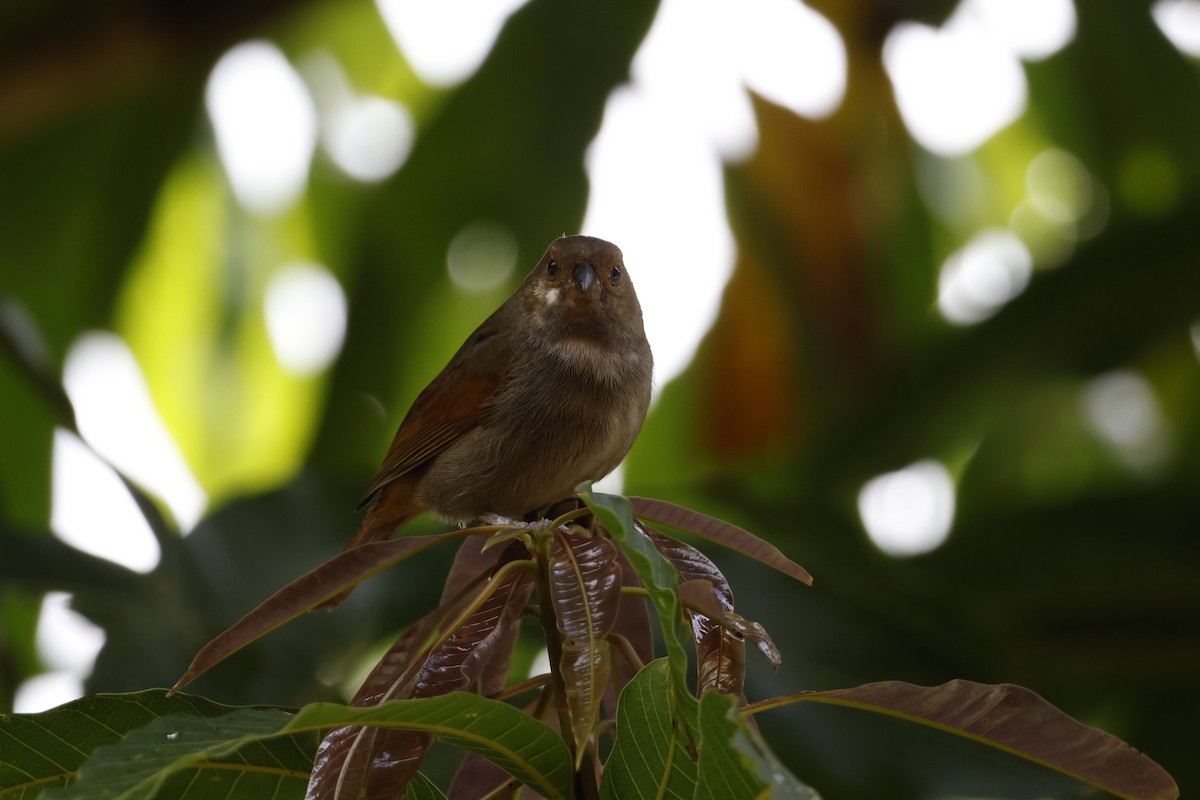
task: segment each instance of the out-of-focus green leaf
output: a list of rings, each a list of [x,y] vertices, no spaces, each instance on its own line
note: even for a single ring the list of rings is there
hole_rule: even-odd
[[[666,658],[649,663],[622,691],[618,704],[617,723],[620,734],[605,766],[601,786],[601,797],[605,800],[655,800],[659,798],[690,798],[694,796],[698,779],[696,765],[689,754],[690,741],[686,726],[677,717],[669,698],[673,694],[671,668]]]
[[[268,337],[266,306],[271,279],[285,267],[319,260],[311,246],[309,206],[301,202],[279,219],[264,220],[239,213],[215,161],[193,156],[177,163],[165,182],[148,225],[145,242],[133,264],[116,307],[118,330],[127,340],[145,374],[155,404],[211,502],[222,503],[232,494],[271,488],[294,473],[304,458],[317,424],[322,382],[320,374],[296,375],[283,368]],[[188,302],[170,302],[185,296]]]
[[[197,99],[191,88],[170,88],[123,101],[97,105],[69,121],[0,147],[0,291],[17,299],[44,333],[51,362],[59,365],[71,340],[83,331],[110,325],[111,306],[141,235],[160,181],[189,139]],[[20,384],[11,384],[7,365],[0,361],[0,441],[5,442],[6,457],[0,460],[0,474],[10,518],[27,525],[45,525],[49,504],[51,417],[31,407]]]
[[[15,299],[0,294],[0,351],[11,360],[8,365],[13,368],[15,374],[26,379],[34,390],[39,393],[47,409],[57,417],[59,424],[70,429],[77,429],[74,409],[58,377],[58,363],[54,358],[35,321],[30,316],[27,309]]]
[[[5,555],[0,561],[0,579],[33,591],[73,591],[84,587],[100,591],[132,591],[140,581],[139,575],[110,561],[87,554],[69,545],[47,532],[41,535],[19,533],[8,529],[0,521],[0,551]]]

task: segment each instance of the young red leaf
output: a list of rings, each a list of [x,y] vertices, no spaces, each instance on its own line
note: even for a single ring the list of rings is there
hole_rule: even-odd
[[[336,596],[367,578],[440,542],[469,535],[469,531],[454,531],[439,535],[407,537],[364,545],[342,553],[284,587],[207,644],[199,651],[185,673],[172,688],[172,692],[178,691],[221,661],[267,633]]]
[[[506,548],[493,548],[483,551],[483,546],[489,541],[488,537],[478,536],[466,539],[460,546],[444,583],[440,602],[445,603],[457,596],[475,579],[494,568],[498,563],[502,555],[506,553]]]
[[[904,718],[978,741],[1040,763],[1128,800],[1176,800],[1180,791],[1171,777],[1157,763],[1111,734],[1075,720],[1027,688],[1009,684],[989,685],[962,680],[956,680],[931,688],[895,681],[878,682],[847,689],[801,693],[756,704],[751,709],[760,710],[806,701],[848,706]]]
[[[645,498],[631,497],[634,513],[638,519],[688,532],[705,539],[732,549],[757,560],[807,585],[812,585],[812,577],[804,568],[789,559],[774,546],[735,525],[665,501]]]
[[[464,589],[471,582],[500,563],[527,555],[526,547],[520,542],[511,543],[506,547],[493,547],[483,550],[483,546],[492,540],[485,537],[474,537],[464,542],[457,555],[443,588],[442,602],[446,602]],[[479,692],[485,696],[491,696],[500,692],[506,685],[512,653],[518,637],[521,619],[519,613],[510,624],[504,627],[491,647],[491,657],[479,679]]]
[[[505,573],[498,568],[496,576],[473,595],[483,602],[455,598],[410,628],[377,665],[354,698],[351,705],[368,706],[395,699],[430,697],[470,689],[496,654],[498,646],[530,598],[533,583],[530,572],[516,568]],[[380,730],[365,726],[350,726],[334,730],[323,742],[310,781],[307,800],[338,800],[357,797],[361,787],[366,786],[368,799],[398,797],[417,770],[432,739],[428,734],[408,731]],[[460,606],[471,613],[465,621],[455,612]],[[504,554],[514,556],[524,551],[521,546]]]
[[[748,637],[777,669],[781,662],[779,651],[761,625],[743,618],[734,611],[734,596],[726,578],[709,558],[692,546],[648,528],[646,533],[660,553],[671,562],[679,576],[679,597],[683,603],[700,610],[700,615],[688,611],[697,647],[697,695],[710,686],[742,687],[744,679],[744,647],[740,641]],[[714,634],[713,627],[723,627],[725,634]],[[719,678],[719,684],[707,682]]]
[[[743,640],[719,625],[704,619],[704,624],[707,628],[697,640],[697,695],[701,696],[710,688],[720,693],[742,696],[745,672],[745,646]]]
[[[680,584],[679,591],[680,600],[686,605],[700,610],[704,616],[693,614],[693,625],[696,631],[698,643],[708,632],[708,625],[704,617],[718,623],[738,638],[751,640],[777,669],[782,662],[779,651],[761,624],[743,618],[719,599],[720,590],[706,579],[693,579]]]
[[[447,800],[474,800],[491,795],[498,788],[513,780],[505,771],[486,759],[474,753],[468,753],[456,772],[447,795]]]
[[[388,732],[365,726],[345,726],[332,731],[321,741],[310,777],[305,800],[340,800],[357,797],[360,789],[365,786],[380,746],[378,736]],[[429,655],[425,645],[431,634],[443,627],[453,618],[453,612],[464,603],[461,598],[455,598],[411,625],[377,664],[351,701],[352,706],[364,707],[376,705],[386,700],[411,697],[417,674],[423,663],[420,657]],[[392,756],[396,767],[389,774],[414,773],[431,740],[425,734],[407,734],[408,738],[401,742],[408,750],[402,754],[395,754],[396,743],[391,743]]]
[[[560,530],[555,531],[550,554],[549,575],[551,598],[558,629],[562,637],[562,653],[559,669],[565,685],[566,701],[570,714],[577,766],[585,751],[584,747],[594,726],[607,684],[611,666],[611,651],[607,636],[616,622],[620,592],[620,568],[617,562],[617,549],[610,540],[602,536],[582,537]]]

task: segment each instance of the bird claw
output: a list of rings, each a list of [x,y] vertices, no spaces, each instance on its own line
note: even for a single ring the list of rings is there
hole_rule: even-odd
[[[489,525],[512,527],[520,528],[530,530],[540,529],[546,526],[548,521],[544,519],[537,520],[533,522],[527,522],[522,520],[514,519],[502,515],[489,513],[481,515],[480,519],[484,522]]]

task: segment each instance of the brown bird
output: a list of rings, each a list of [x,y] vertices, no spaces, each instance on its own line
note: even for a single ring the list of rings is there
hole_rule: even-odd
[[[618,247],[606,241],[586,236],[567,236],[555,240],[512,296],[471,334],[438,376],[421,392],[402,421],[380,469],[358,508],[371,507],[347,549],[390,537],[396,528],[426,510],[448,521],[464,522],[488,515],[519,518],[571,495],[578,484],[604,477],[620,463],[641,429],[650,399],[652,354],[644,332],[641,308]]]

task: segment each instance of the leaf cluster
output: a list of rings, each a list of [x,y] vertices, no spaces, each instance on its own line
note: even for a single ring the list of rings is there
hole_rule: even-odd
[[[280,590],[201,650],[173,690],[89,697],[43,714],[9,716],[0,720],[0,798],[69,799],[303,797],[312,800],[514,797],[524,791],[546,798],[817,798],[769,750],[750,721],[751,714],[804,701],[840,705],[896,716],[965,737],[1029,759],[1131,800],[1168,800],[1179,796],[1174,781],[1154,762],[1107,733],[1074,720],[1025,688],[956,681],[932,688],[891,681],[838,690],[800,693],[747,705],[742,693],[747,639],[776,667],[781,655],[762,626],[736,613],[730,584],[709,558],[669,533],[681,530],[730,547],[809,585],[809,574],[770,545],[738,527],[666,502],[587,493],[558,505],[554,520],[488,526],[374,543],[349,550]],[[292,712],[277,708],[223,706],[177,691],[246,644],[431,545],[463,539],[437,608],[411,624],[375,666],[349,704],[316,703]],[[550,673],[510,684],[508,673],[518,627],[526,616],[540,624],[550,659]],[[423,756],[436,739],[468,751],[446,794],[419,771]],[[665,656],[655,660],[648,605],[655,610]]]

